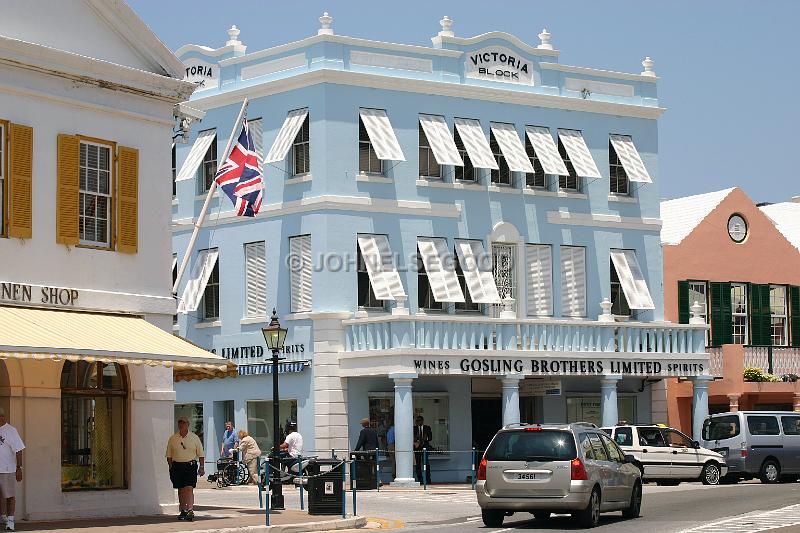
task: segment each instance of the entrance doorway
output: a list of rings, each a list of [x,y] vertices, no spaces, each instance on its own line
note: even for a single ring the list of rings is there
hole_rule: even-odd
[[[472,398],[471,402],[472,424],[472,438],[473,446],[481,453],[485,450],[493,437],[502,426],[502,400],[499,398]]]

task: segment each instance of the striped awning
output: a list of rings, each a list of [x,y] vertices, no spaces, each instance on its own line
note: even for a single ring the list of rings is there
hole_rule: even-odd
[[[174,368],[176,380],[185,372],[204,377],[222,377],[228,375],[236,375],[236,368],[234,364],[154,325],[137,316],[22,307],[0,306],[0,358],[36,359],[41,360],[79,360],[136,365],[163,366]]]
[[[251,375],[273,374],[273,364],[270,362],[264,362],[262,363],[254,363],[242,364],[238,366],[238,374],[242,376]],[[307,361],[294,361],[290,362],[278,363],[278,374],[289,373],[295,373],[302,372],[307,364]]]

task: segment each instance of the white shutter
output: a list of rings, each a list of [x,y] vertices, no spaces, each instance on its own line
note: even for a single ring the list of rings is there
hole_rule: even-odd
[[[527,244],[526,251],[527,315],[539,317],[553,316],[552,272],[552,250],[550,245]]]
[[[395,300],[397,296],[406,296],[399,274],[394,264],[387,237],[383,235],[359,235],[357,239],[358,245],[365,263],[375,297],[379,300]]]
[[[420,115],[419,120],[438,164],[442,165],[465,166],[456,146],[453,136],[450,131],[444,118],[440,116],[426,115]]]
[[[543,169],[546,174],[568,176],[569,173],[563,160],[560,155],[548,128],[536,126],[526,126],[526,132],[529,140]]]
[[[210,276],[218,259],[219,253],[217,249],[199,251],[192,270],[192,274],[186,285],[179,304],[178,309],[178,313],[185,313],[196,312]]]
[[[481,241],[457,241],[456,246],[460,265],[464,273],[466,282],[473,303],[497,303],[501,302],[492,272],[492,263],[491,258],[485,251]]]
[[[490,128],[511,171],[527,173],[534,173],[534,169],[517,132],[513,124],[497,123],[490,123]]]
[[[611,258],[615,268],[621,285],[629,306],[632,309],[654,309],[654,304],[642,272],[633,250],[611,250]]]
[[[245,244],[245,279],[246,303],[245,316],[250,317],[263,317],[267,315],[266,291],[266,266],[265,241],[251,243]]]
[[[588,178],[600,178],[601,176],[582,135],[581,131],[573,130],[559,129],[558,134],[561,141],[578,176]]]
[[[256,154],[259,164],[259,169],[264,158],[263,133],[263,122],[261,118],[248,121],[249,128],[253,142]]]
[[[271,147],[269,152],[264,159],[263,163],[274,163],[284,160],[292,144],[308,115],[308,109],[304,108],[289,112]]]
[[[466,302],[453,266],[454,264],[445,238],[440,238],[419,237],[417,241],[419,250],[435,301],[440,302]]]
[[[610,141],[626,173],[628,178],[631,182],[652,183],[652,180],[630,136],[624,135],[610,134]]]
[[[363,108],[359,110],[360,117],[364,125],[375,153],[379,159],[384,160],[406,161],[385,110]]]
[[[585,259],[585,247],[561,246],[560,250],[561,270],[561,296],[562,316],[569,317],[586,317],[586,282]]]
[[[291,308],[292,313],[299,312],[310,311],[312,308],[312,270],[311,239],[311,235],[305,235],[290,238],[290,253],[291,259],[289,263],[291,266],[290,272]]]
[[[455,118],[454,123],[474,168],[500,169],[493,155],[488,141],[478,120],[470,119]]]
[[[176,177],[176,181],[180,181],[194,179],[198,168],[211,143],[215,141],[216,137],[216,130],[213,129],[200,132],[188,155],[180,169]]]

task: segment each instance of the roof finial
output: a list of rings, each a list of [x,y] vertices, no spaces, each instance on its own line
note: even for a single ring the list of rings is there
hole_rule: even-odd
[[[553,50],[554,48],[552,44],[550,43],[551,39],[551,35],[545,27],[538,35],[539,39],[540,37],[541,43],[536,47],[539,49]]]
[[[640,75],[647,76],[656,77],[656,74],[653,69],[654,62],[648,55],[641,63],[645,70]]]
[[[442,30],[437,34],[440,36],[453,37],[454,33],[452,30],[453,20],[449,18],[446,14],[439,22],[441,26]]]
[[[227,42],[226,41],[226,46],[233,46],[242,44],[238,38],[240,31],[235,24],[227,31],[229,38]]]
[[[320,18],[319,16],[320,28],[318,31],[318,35],[334,35],[334,32],[332,28],[333,17],[329,15],[329,12],[324,12]]]

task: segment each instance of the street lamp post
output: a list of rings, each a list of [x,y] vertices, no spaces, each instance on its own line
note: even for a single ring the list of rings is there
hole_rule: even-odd
[[[273,418],[273,454],[270,462],[272,467],[270,487],[272,509],[284,509],[284,502],[280,472],[280,461],[279,457],[280,447],[279,398],[278,366],[281,359],[278,355],[284,346],[287,329],[281,328],[277,315],[276,309],[273,309],[271,320],[268,326],[262,329],[267,346],[272,352]]]

